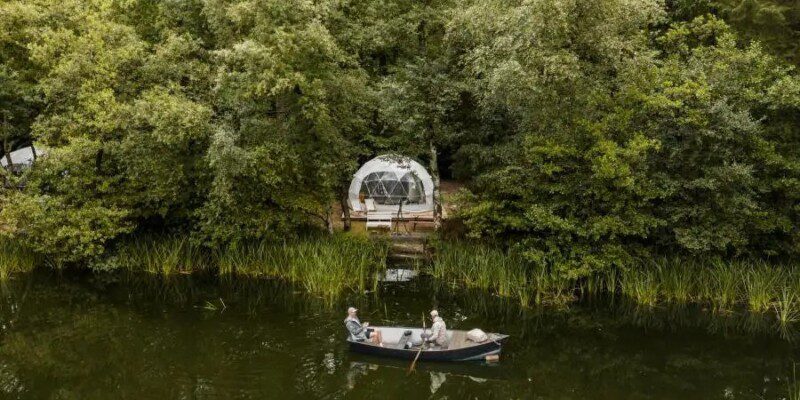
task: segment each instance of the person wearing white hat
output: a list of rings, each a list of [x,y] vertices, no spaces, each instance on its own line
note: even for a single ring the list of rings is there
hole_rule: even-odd
[[[422,335],[425,340],[430,343],[434,343],[439,346],[446,348],[449,343],[447,335],[446,325],[443,319],[439,315],[437,310],[432,310],[430,314],[433,324],[431,328],[431,333]]]
[[[357,315],[357,309],[353,307],[349,307],[347,311],[348,314],[344,321],[346,329],[348,330],[351,340],[362,341],[369,339],[373,343],[377,344],[383,347],[382,334],[380,330],[376,329],[368,328],[369,324],[368,322],[361,323]]]

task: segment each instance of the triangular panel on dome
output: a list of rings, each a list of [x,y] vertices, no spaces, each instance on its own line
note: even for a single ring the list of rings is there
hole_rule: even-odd
[[[365,209],[359,204],[367,199],[372,199],[380,212],[394,212],[399,210],[401,206],[404,211],[415,212],[431,211],[433,207],[433,184],[430,176],[423,166],[411,158],[397,155],[383,155],[366,162],[356,173],[350,186],[349,197],[352,208],[358,210]]]

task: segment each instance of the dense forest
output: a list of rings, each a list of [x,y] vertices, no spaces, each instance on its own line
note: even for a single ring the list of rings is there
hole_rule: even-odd
[[[529,262],[545,264],[573,278],[654,255],[787,260],[800,255],[800,22],[800,2],[793,0],[465,0],[461,1],[343,0],[5,0],[0,5],[0,104],[4,153],[34,143],[47,153],[26,171],[3,170],[0,204],[0,233],[6,243],[24,246],[60,265],[98,260],[117,242],[136,235],[165,232],[186,235],[194,243],[211,249],[258,240],[277,240],[324,228],[324,220],[343,197],[358,165],[377,154],[396,151],[419,159],[436,173],[466,186],[453,200],[469,237],[514,248]]]

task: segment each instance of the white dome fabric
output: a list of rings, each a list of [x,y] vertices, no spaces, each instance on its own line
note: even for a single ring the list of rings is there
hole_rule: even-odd
[[[410,158],[404,156],[387,154],[379,156],[365,163],[355,174],[349,189],[349,199],[352,210],[362,210],[359,196],[363,193],[365,199],[374,199],[376,211],[391,212],[397,212],[402,201],[403,211],[414,212],[433,211],[433,183],[430,175],[422,165]]]
[[[10,153],[11,161],[12,165],[19,166],[28,167],[33,164],[34,158],[33,153],[33,149],[29,146],[27,147],[21,148]],[[3,167],[7,167],[8,161],[6,155],[0,152],[0,163]],[[44,155],[44,151],[37,147],[37,155],[41,156]]]

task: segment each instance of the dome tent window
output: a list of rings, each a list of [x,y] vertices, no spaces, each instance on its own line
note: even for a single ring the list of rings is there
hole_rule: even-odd
[[[400,177],[395,172],[387,171],[382,172],[371,172],[364,180],[360,192],[367,198],[373,198],[377,204],[386,205],[399,205],[401,201],[405,204],[423,204],[425,200],[422,191],[422,184],[419,178],[411,172],[405,174]]]
[[[407,157],[396,155],[382,155],[364,164],[354,176],[349,192],[351,207],[355,210],[363,210],[361,203],[366,199],[372,199],[378,211],[394,212],[400,208],[401,202],[404,211],[417,212],[432,211],[433,184],[430,176],[423,166],[417,162]]]

